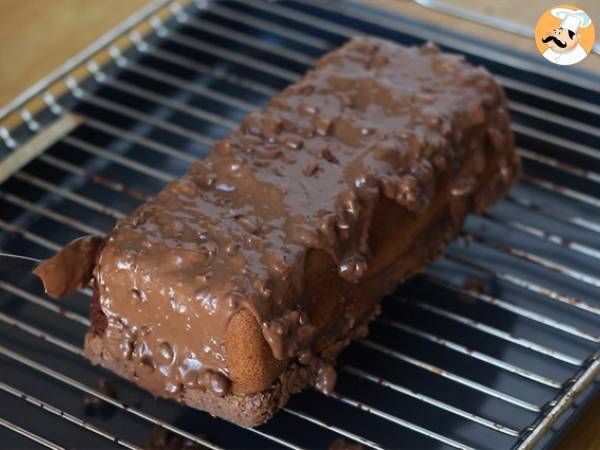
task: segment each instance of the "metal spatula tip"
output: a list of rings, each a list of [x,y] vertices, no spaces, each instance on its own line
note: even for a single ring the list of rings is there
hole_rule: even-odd
[[[24,256],[5,253],[0,253],[0,271],[12,272],[16,271],[23,272],[32,272],[39,264],[41,260],[29,257]]]

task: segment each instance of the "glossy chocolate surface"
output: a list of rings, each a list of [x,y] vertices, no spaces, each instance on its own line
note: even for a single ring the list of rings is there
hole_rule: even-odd
[[[225,342],[229,319],[244,307],[253,313],[275,358],[283,360],[310,350],[318,334],[304,304],[305,262],[309,250],[324,250],[338,267],[339,283],[358,283],[370,275],[369,230],[378,201],[385,196],[417,216],[430,206],[440,175],[457,173],[467,158],[475,162],[447,193],[449,202],[473,194],[475,178],[483,169],[484,161],[470,156],[485,152],[484,141],[490,144],[489,152],[512,147],[504,96],[485,69],[469,66],[461,56],[440,53],[435,47],[408,48],[375,38],[356,38],[342,48],[326,55],[304,79],[275,96],[265,110],[248,116],[238,130],[217,143],[205,160],[196,162],[183,178],[172,183],[116,226],[101,253],[95,273],[101,309],[107,320],[103,333],[105,350],[115,358],[133,361],[136,377],[142,385],[163,396],[178,398],[183,387],[207,389],[222,397],[230,390]],[[498,178],[513,179],[518,163],[514,160],[500,160]],[[335,371],[324,367],[319,383],[324,392],[333,389]],[[471,147],[462,145],[466,134],[475,132]],[[465,211],[459,211],[456,218],[461,221]]]

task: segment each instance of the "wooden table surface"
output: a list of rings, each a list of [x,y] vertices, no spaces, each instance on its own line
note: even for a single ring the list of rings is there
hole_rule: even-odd
[[[114,26],[145,4],[147,0],[0,0],[0,106],[4,104],[89,44],[110,28]],[[499,41],[524,51],[535,51],[532,40],[518,37],[427,10],[407,0],[369,0],[375,4],[394,9],[406,14],[453,29]],[[509,1],[487,0],[456,0],[452,2],[489,15],[495,15],[526,24],[534,24],[541,12],[559,3],[545,0]],[[600,398],[588,410],[558,446],[559,450],[600,450]],[[600,2],[596,0],[579,0],[576,5],[586,10],[600,25]],[[600,74],[600,57],[591,55],[578,67]],[[600,26],[596,38],[600,40]]]

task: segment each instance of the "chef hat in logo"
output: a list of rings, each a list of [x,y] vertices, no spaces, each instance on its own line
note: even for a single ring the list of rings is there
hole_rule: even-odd
[[[582,10],[572,10],[568,8],[555,8],[551,10],[551,14],[561,20],[560,27],[564,29],[569,30],[576,33],[580,27],[584,28],[589,26],[591,23],[591,18]]]

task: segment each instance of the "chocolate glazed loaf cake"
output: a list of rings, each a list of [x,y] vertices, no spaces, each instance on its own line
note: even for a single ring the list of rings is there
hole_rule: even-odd
[[[238,130],[216,144],[205,160],[196,162],[182,179],[175,181],[117,225],[100,252],[94,272],[95,286],[91,328],[86,339],[86,356],[160,396],[170,398],[245,426],[256,426],[268,420],[293,393],[312,385],[328,393],[335,386],[334,358],[354,337],[366,335],[368,322],[377,314],[380,299],[438,255],[441,247],[455,237],[467,212],[481,212],[507,193],[521,171],[514,147],[504,94],[484,69],[471,66],[460,56],[440,53],[433,45],[409,49],[375,38],[357,38],[322,58],[304,78],[274,97],[263,112],[248,115]]]

